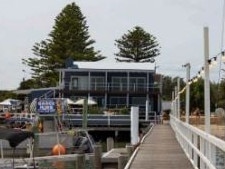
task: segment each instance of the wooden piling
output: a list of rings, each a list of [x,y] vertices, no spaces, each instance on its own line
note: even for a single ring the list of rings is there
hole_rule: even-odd
[[[107,138],[107,152],[114,148],[114,141],[112,137],[108,137],[110,138]]]
[[[127,143],[126,148],[128,155],[128,159],[132,156],[133,150],[133,146],[129,144],[128,145]]]
[[[118,169],[124,169],[124,168],[126,165],[127,161],[127,157],[123,155],[121,155],[120,157],[119,155],[118,162]]]
[[[84,154],[78,154],[77,156],[76,169],[85,169],[85,158]]]
[[[101,156],[102,158],[102,146],[100,145],[95,145],[94,148],[94,169],[102,169]]]
[[[94,154],[90,154],[89,156],[90,168],[94,168],[95,164],[95,158]]]

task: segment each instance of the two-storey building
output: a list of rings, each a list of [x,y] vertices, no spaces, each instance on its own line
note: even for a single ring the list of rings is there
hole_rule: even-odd
[[[99,61],[97,62],[73,62],[67,65],[67,67],[59,70],[60,77],[59,78],[59,86],[61,94],[61,97],[68,98],[75,100],[84,97],[90,97],[97,101],[99,107],[108,108],[113,108],[137,106],[141,109],[145,110],[145,107],[148,106],[149,111],[161,112],[161,87],[160,76],[156,74],[155,65],[151,63],[135,63],[113,62]]]

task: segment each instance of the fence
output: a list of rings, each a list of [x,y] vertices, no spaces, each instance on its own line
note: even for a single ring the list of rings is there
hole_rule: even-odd
[[[129,127],[131,122],[130,119],[130,115],[111,115],[93,114],[89,114],[87,117],[87,124],[89,127],[92,126],[98,126],[117,127]],[[82,126],[83,116],[80,114],[64,114],[62,118],[62,122],[65,122],[65,124],[69,124],[75,126],[81,127]],[[146,121],[145,116],[144,114],[140,114],[139,117],[140,124],[141,123],[146,123],[144,122],[153,123],[158,123],[160,119],[159,120],[159,116],[157,116],[156,112],[150,112]]]
[[[177,139],[187,156],[194,166],[195,168],[206,169],[224,169],[225,167],[224,159],[225,157],[225,143],[224,141],[197,128],[193,126],[183,122],[171,115],[170,118],[170,122],[173,129],[176,135]]]

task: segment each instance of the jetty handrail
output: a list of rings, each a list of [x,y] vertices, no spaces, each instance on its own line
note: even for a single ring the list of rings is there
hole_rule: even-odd
[[[222,140],[193,126],[181,121],[175,117],[171,115],[170,116],[170,123],[175,133],[177,139],[187,156],[195,168],[199,168],[216,169],[218,164],[217,165],[216,158],[219,152],[225,154],[225,142]]]
[[[113,115],[107,114],[109,115],[101,114],[88,114],[87,117],[87,124],[89,127],[92,126],[106,126],[110,127],[121,126],[130,126],[130,114],[124,115]],[[76,123],[77,126],[81,126],[82,124],[83,117],[82,114],[63,114],[62,117],[62,121],[65,122],[69,121],[72,124]],[[155,112],[152,116],[151,113],[148,117],[148,121],[147,122],[156,124],[158,121],[156,113]],[[139,121],[142,122],[146,122],[146,120],[139,117]]]

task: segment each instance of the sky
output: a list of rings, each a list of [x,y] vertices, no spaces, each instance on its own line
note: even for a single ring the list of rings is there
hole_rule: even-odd
[[[161,54],[156,59],[156,72],[168,76],[185,78],[186,74],[186,69],[181,66],[189,62],[191,65],[191,77],[196,75],[204,64],[204,44],[203,27],[209,27],[209,58],[216,56],[224,49],[223,12],[223,6],[224,0],[78,0],[74,1],[68,0],[40,0],[36,1],[24,0],[0,0],[0,23],[1,27],[0,32],[0,90],[13,90],[19,87],[19,85],[23,78],[28,79],[30,76],[29,68],[22,65],[22,58],[28,58],[33,57],[32,48],[35,43],[46,39],[54,26],[54,20],[66,5],[75,2],[80,8],[82,13],[86,18],[89,33],[91,38],[97,42],[94,44],[95,50],[100,50],[102,55],[107,56],[107,61],[111,62],[115,58],[114,54],[118,51],[115,45],[115,40],[120,38],[126,33],[131,30],[136,26],[140,26],[147,32],[155,36],[161,47]],[[224,67],[219,64],[210,72],[210,79],[216,82],[223,77],[225,77],[225,73],[219,73],[219,68]]]

